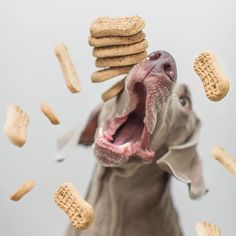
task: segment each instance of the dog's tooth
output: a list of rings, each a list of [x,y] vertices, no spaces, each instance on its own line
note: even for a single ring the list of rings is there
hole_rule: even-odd
[[[99,136],[102,136],[103,135],[102,128],[101,126],[99,129]]]
[[[122,152],[125,153],[126,156],[130,156],[132,154],[132,150],[131,143],[129,142],[127,143],[126,143],[120,146]]]
[[[104,133],[104,135],[103,135],[109,142],[113,141],[113,137],[109,134],[108,133]]]
[[[122,145],[120,145],[120,148],[124,149],[123,150],[129,146],[130,144],[130,142],[126,143]]]

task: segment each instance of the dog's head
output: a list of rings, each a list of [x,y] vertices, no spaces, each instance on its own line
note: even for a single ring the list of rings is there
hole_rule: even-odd
[[[197,197],[205,193],[201,172],[201,167],[196,150],[197,140],[200,126],[200,122],[192,109],[191,95],[186,85],[182,85],[176,86],[177,73],[175,61],[171,55],[164,51],[155,51],[149,55],[147,59],[134,66],[125,81],[125,87],[122,93],[104,104],[93,112],[80,138],[80,143],[87,144],[92,144],[94,141],[94,152],[97,159],[101,165],[109,167],[120,167],[128,163],[135,158],[145,163],[154,161],[163,169],[190,186],[190,193],[193,198]],[[166,147],[167,152],[160,156],[158,152],[162,147]]]

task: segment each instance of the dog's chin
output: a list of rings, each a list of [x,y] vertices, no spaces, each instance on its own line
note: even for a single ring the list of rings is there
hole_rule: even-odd
[[[153,160],[154,156],[154,152],[146,149],[142,149],[139,145],[139,143],[134,143],[130,142],[123,145],[119,145],[109,144],[101,138],[99,138],[96,143],[95,146],[94,152],[97,160],[102,166],[111,167],[120,167],[123,165],[133,161],[133,160],[137,161],[137,160],[142,162],[149,163]]]

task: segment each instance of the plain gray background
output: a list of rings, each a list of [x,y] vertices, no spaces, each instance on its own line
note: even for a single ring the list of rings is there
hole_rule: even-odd
[[[236,71],[235,67],[236,43],[235,27],[236,23],[235,0],[218,1],[214,0],[199,0],[195,1],[185,0],[146,1],[128,0],[113,1],[109,0],[92,1],[66,0],[26,0],[6,1],[0,0],[0,126],[3,127],[7,107],[14,102],[19,105],[30,114],[30,121],[27,144],[21,149],[11,144],[0,131],[0,236],[33,236],[62,235],[69,219],[57,208],[53,201],[53,196],[57,187],[61,182],[70,181],[75,185],[80,193],[84,196],[94,167],[95,161],[91,150],[81,147],[63,163],[56,163],[53,159],[56,153],[55,143],[58,138],[73,127],[82,128],[91,110],[101,101],[100,94],[112,84],[114,80],[100,84],[91,84],[90,75],[95,69],[92,51],[87,42],[90,22],[100,16],[121,16],[138,14],[144,18],[146,22],[145,32],[149,43],[149,52],[158,49],[166,50],[173,54],[177,62],[179,82],[187,83],[191,88],[193,95],[194,108],[203,122],[199,146],[199,150],[204,166],[204,175],[206,183],[210,190],[209,194],[199,201],[194,201],[189,199],[186,185],[173,180],[173,193],[185,235],[195,235],[194,226],[198,220],[206,220],[220,225],[224,236],[235,235],[235,228],[236,206],[235,202],[236,188],[236,180],[215,161],[209,155],[212,145],[218,144],[226,148],[230,153],[236,157],[236,128],[235,124],[236,118]],[[202,84],[195,74],[192,68],[194,57],[203,50],[213,51],[218,57],[225,73],[229,77],[231,84],[230,92],[225,99],[217,103],[210,102],[204,94]],[[82,86],[82,92],[78,94],[71,94],[65,85],[59,66],[53,51],[53,46],[58,42],[63,42],[67,45],[78,71]],[[13,202],[9,200],[9,196],[15,189],[19,185],[29,178],[35,178],[36,186],[34,190],[19,202]],[[61,119],[61,126],[52,126],[46,118],[40,113],[40,105],[42,101],[46,101],[50,104]]]

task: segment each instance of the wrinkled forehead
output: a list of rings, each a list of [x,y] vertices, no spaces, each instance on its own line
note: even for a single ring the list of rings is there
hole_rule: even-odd
[[[187,97],[191,98],[191,93],[187,85],[183,84],[179,84],[178,86],[177,84],[175,91],[177,96],[189,96]]]

